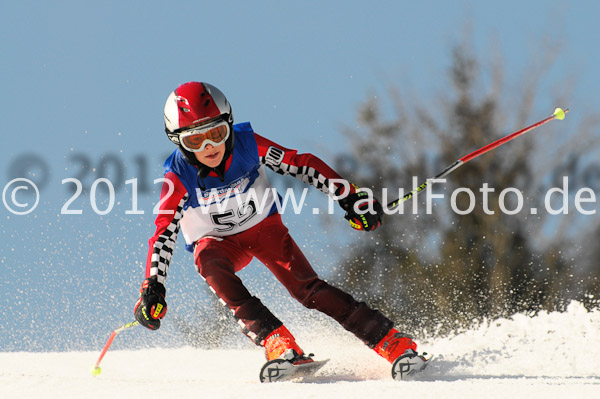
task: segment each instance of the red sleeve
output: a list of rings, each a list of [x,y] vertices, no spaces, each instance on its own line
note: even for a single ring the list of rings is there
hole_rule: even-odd
[[[257,143],[259,159],[265,165],[276,172],[283,175],[289,174],[301,180],[306,183],[314,186],[326,194],[341,196],[345,196],[355,191],[355,189],[348,181],[344,179],[328,165],[319,158],[312,154],[308,153],[298,154],[297,150],[289,149],[279,145],[255,133],[255,138]]]
[[[184,185],[174,173],[168,171],[165,175],[161,191],[158,214],[155,220],[156,230],[154,234],[149,240],[149,249],[146,264],[146,277],[157,276],[158,281],[164,285],[169,265],[175,245],[179,228],[179,222],[182,216],[183,205],[187,199],[188,195]]]

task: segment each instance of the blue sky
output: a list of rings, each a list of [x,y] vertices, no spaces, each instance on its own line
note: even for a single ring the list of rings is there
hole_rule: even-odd
[[[68,347],[70,342],[95,343],[89,336],[102,334],[120,320],[131,317],[131,309],[141,277],[146,241],[152,231],[152,216],[148,214],[155,196],[145,191],[139,198],[148,211],[145,215],[124,215],[130,200],[125,184],[116,197],[121,203],[113,214],[101,217],[91,212],[89,200],[83,195],[72,205],[85,211],[79,216],[58,215],[71,194],[60,180],[82,174],[82,165],[88,161],[93,170],[84,176],[90,184],[105,155],[125,166],[122,180],[137,177],[142,168],[148,181],[161,176],[161,159],[173,149],[163,133],[162,109],[168,93],[181,83],[192,80],[208,81],[225,92],[232,104],[237,122],[250,120],[258,132],[286,146],[318,154],[327,160],[345,149],[340,127],[354,124],[355,109],[370,95],[383,92],[389,83],[411,91],[423,102],[434,102],[447,83],[450,48],[468,32],[476,52],[486,57],[498,51],[505,61],[507,78],[521,76],[546,40],[563,48],[541,87],[549,88],[574,73],[577,77],[571,109],[592,110],[597,106],[600,81],[597,77],[600,4],[594,1],[508,1],[500,2],[454,1],[304,1],[300,2],[182,1],[167,5],[159,1],[102,2],[52,1],[4,2],[0,7],[0,100],[2,155],[0,162],[0,188],[13,178],[17,160],[37,159],[32,171],[27,176],[44,180],[39,207],[30,216],[14,216],[0,205],[0,289],[3,293],[0,304],[13,314],[0,325],[0,348],[40,349],[52,341],[52,333],[39,333],[39,325],[52,332],[68,323],[55,348]],[[324,260],[317,269],[325,275],[336,256],[322,254],[323,241],[313,239],[318,218],[310,216],[301,220],[289,219],[297,240]],[[202,281],[184,282],[184,277],[196,278],[186,254],[179,252],[173,298],[186,302],[184,292]],[[544,116],[553,111],[542,102],[534,113]],[[85,320],[84,337],[79,331],[75,320]],[[18,336],[28,337],[16,343]]]

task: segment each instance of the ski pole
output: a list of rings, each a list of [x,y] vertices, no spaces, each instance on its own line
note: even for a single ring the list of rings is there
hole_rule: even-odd
[[[101,373],[101,368],[99,367],[100,363],[117,335],[122,331],[133,327],[138,325],[140,323],[137,321],[132,321],[134,322],[127,323],[117,328],[112,332],[103,349],[101,352],[99,357],[94,367],[90,371],[92,375],[96,376]]]
[[[563,120],[569,109],[556,108],[556,109],[552,115],[520,130],[510,134],[466,155],[454,162],[433,178],[429,178],[426,182],[420,185],[402,197],[388,203],[387,208],[388,210],[392,210],[398,207],[403,202],[407,201],[420,192],[424,190],[436,180],[444,178],[452,172],[467,162],[513,139],[538,127],[545,124],[554,119]]]

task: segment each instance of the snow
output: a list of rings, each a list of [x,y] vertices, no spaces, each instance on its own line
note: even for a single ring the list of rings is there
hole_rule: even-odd
[[[533,317],[520,314],[508,319],[497,320],[451,337],[421,340],[419,350],[437,354],[435,360],[420,380],[398,382],[391,380],[389,364],[342,330],[297,333],[297,338],[305,349],[315,352],[318,358],[332,358],[311,382],[262,384],[258,381],[258,372],[264,360],[260,348],[207,350],[186,347],[169,349],[109,350],[102,363],[102,374],[94,378],[88,373],[99,354],[99,348],[84,352],[52,352],[48,353],[16,352],[0,353],[0,398],[184,398],[188,397],[207,398],[359,398],[364,399],[376,394],[377,399],[405,397],[438,398],[600,398],[600,311],[587,312],[581,304],[573,302],[564,313],[543,313]]]

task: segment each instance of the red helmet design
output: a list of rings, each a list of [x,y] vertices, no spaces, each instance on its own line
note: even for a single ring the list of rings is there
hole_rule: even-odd
[[[180,146],[179,133],[189,127],[194,126],[200,126],[206,123],[211,122],[219,118],[233,125],[233,118],[231,106],[224,94],[217,88],[207,83],[199,82],[189,82],[181,85],[174,90],[169,96],[165,104],[164,111],[165,130],[170,140]]]

